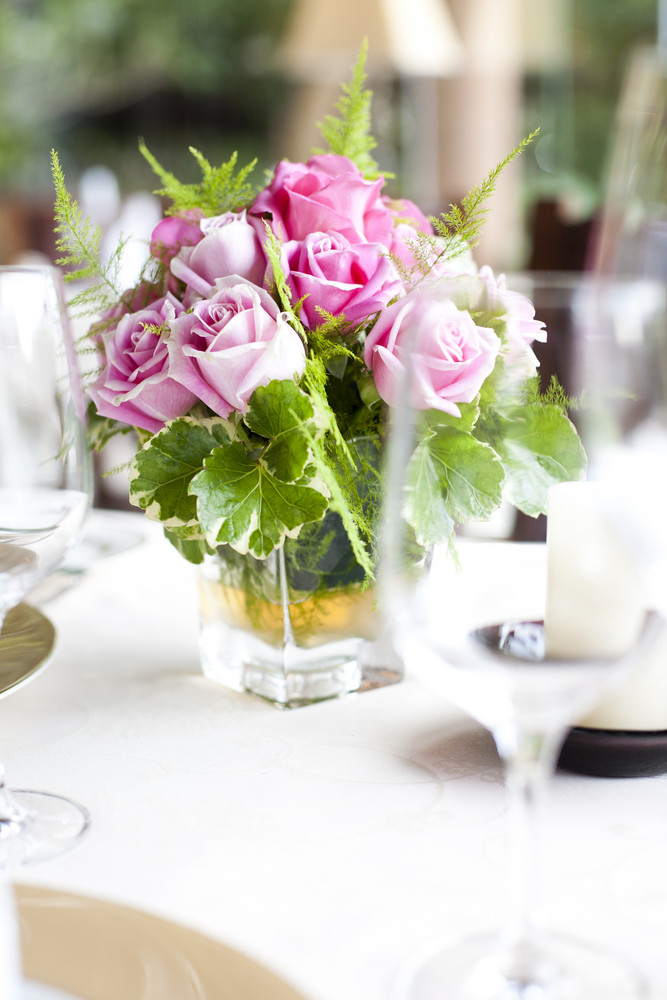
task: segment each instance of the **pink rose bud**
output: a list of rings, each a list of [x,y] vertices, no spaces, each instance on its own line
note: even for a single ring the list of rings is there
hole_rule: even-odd
[[[200,227],[202,212],[193,210],[182,214],[163,218],[155,227],[152,233],[150,247],[151,254],[167,265],[183,246],[193,246],[203,238],[203,233]]]

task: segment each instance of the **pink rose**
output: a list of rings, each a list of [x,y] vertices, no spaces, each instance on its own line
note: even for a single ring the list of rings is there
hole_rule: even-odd
[[[431,223],[415,203],[407,199],[396,200],[383,196],[382,201],[391,214],[394,222],[389,248],[391,255],[399,260],[408,271],[415,267],[416,261],[411,244],[415,243],[419,233],[433,235],[433,228]]]
[[[220,216],[203,219],[200,223],[202,238],[196,245],[183,247],[171,262],[171,273],[189,287],[183,302],[188,307],[197,297],[204,298],[209,296],[217,279],[235,274],[256,284],[262,283],[266,267],[266,261],[255,224],[250,224],[244,211],[239,213],[228,212]]]
[[[492,329],[477,326],[468,312],[459,310],[434,282],[419,287],[389,307],[381,314],[366,340],[364,348],[364,362],[371,369],[379,395],[390,405],[396,405],[408,362],[412,373],[411,404],[419,409],[435,409],[460,417],[459,402],[471,402],[494,367],[501,342]]]
[[[539,361],[531,347],[534,340],[545,342],[547,338],[545,324],[535,318],[535,309],[529,298],[521,293],[507,289],[504,275],[496,276],[489,266],[483,266],[479,271],[479,276],[483,281],[487,290],[490,307],[505,320],[505,342],[503,348],[506,377],[511,382],[523,382],[535,375],[539,366]]]
[[[256,388],[271,381],[300,377],[305,368],[305,349],[298,335],[288,324],[268,292],[237,276],[217,280],[215,293],[208,299],[198,301],[190,311],[176,318],[171,325],[171,333],[168,343],[172,376],[216,413],[225,418],[234,410],[245,412],[247,402]]]
[[[168,294],[147,307],[121,317],[115,329],[105,331],[102,335],[103,347],[106,358],[105,368],[88,391],[100,415],[152,432],[160,430],[168,420],[186,413],[197,399],[194,395],[171,377],[166,337],[145,328],[152,326],[163,326],[184,310],[181,305],[172,295]]]
[[[119,301],[102,313],[99,321],[91,325],[87,334],[104,357],[104,335],[117,328],[118,323],[122,317],[145,309],[163,299],[164,293],[159,285],[146,282],[142,282],[135,287],[124,291]]]
[[[302,318],[306,326],[315,328],[325,322],[317,307],[336,317],[344,317],[349,324],[356,325],[384,308],[390,300],[402,291],[402,284],[385,248],[381,244],[365,243],[351,244],[342,234],[317,232],[308,235],[303,241],[290,241],[283,246],[283,264],[295,302],[306,296],[302,309]]]
[[[271,227],[281,240],[303,240],[312,232],[336,232],[345,236],[351,243],[367,242],[380,242],[387,248],[391,244],[394,221],[391,213],[381,199],[380,192],[384,182],[382,176],[375,181],[367,181],[353,162],[344,156],[320,155],[311,158],[306,164],[281,161],[276,168],[272,181],[258,196],[250,210],[254,216],[271,215]]]
[[[499,305],[504,305],[507,325],[507,335],[509,339],[517,338],[530,345],[533,341],[546,342],[547,336],[544,322],[535,319],[535,309],[529,298],[521,293],[507,289],[505,275],[496,276],[490,267],[486,265],[479,269],[479,277],[483,279],[497,309]]]
[[[416,204],[408,199],[391,199],[385,196],[381,199],[394,218],[396,225],[406,225],[416,231],[431,234],[433,233],[433,228],[430,221]]]
[[[172,258],[185,246],[193,246],[204,237],[200,225],[202,214],[200,210],[193,210],[177,215],[163,218],[153,230],[150,245],[150,253],[162,262],[168,266]]]

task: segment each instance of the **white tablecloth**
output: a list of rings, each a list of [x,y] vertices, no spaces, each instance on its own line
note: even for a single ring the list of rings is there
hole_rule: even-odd
[[[0,753],[12,785],[61,792],[84,802],[94,817],[90,835],[66,856],[22,869],[18,880],[99,897],[150,911],[207,933],[260,960],[312,1000],[386,1000],[402,964],[427,938],[443,940],[501,922],[506,896],[506,798],[499,764],[489,735],[410,677],[395,686],[287,712],[216,686],[202,677],[198,666],[195,574],[142,515],[95,514],[91,520],[93,530],[141,532],[145,541],[128,551],[98,560],[78,583],[43,606],[59,632],[56,653],[44,674],[0,702]],[[628,954],[650,976],[657,997],[667,997],[667,778],[612,780],[558,773],[553,787],[548,887],[553,925]]]

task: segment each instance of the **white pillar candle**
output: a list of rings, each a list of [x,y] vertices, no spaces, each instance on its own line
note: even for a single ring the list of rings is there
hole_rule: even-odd
[[[620,529],[621,521],[612,520],[608,497],[598,484],[586,482],[560,483],[550,490],[547,514],[547,587],[545,617],[545,651],[548,658],[569,659],[592,658],[615,658],[627,652],[637,640],[645,620],[646,602],[637,563]]]
[[[598,729],[632,731],[667,731],[667,636],[656,642],[647,652],[645,659],[596,708],[580,721],[579,725]]]

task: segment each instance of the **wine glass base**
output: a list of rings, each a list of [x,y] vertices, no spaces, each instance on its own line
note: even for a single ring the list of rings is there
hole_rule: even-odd
[[[595,944],[555,935],[550,936],[544,954],[530,959],[519,972],[515,967],[508,973],[507,957],[501,951],[497,935],[487,934],[471,938],[450,949],[433,954],[410,966],[400,981],[395,1000],[483,1000],[589,1000],[593,997],[603,997],[607,1000],[640,1000],[648,995],[646,985],[640,974],[621,958],[605,952]]]
[[[67,851],[78,842],[90,826],[90,814],[82,805],[65,797],[51,793],[20,789],[11,789],[12,800],[25,812],[25,817],[18,822],[4,825],[0,823],[0,866],[10,868],[55,857]]]

